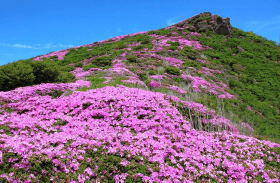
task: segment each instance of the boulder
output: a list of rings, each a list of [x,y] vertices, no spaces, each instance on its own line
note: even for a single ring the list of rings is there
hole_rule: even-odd
[[[238,52],[244,52],[245,51],[242,47],[238,46],[237,45]]]
[[[221,17],[217,17],[217,18],[214,22],[212,26],[214,32],[219,35],[231,35],[232,29],[232,27],[230,23],[230,18],[227,17],[226,19],[222,19]]]

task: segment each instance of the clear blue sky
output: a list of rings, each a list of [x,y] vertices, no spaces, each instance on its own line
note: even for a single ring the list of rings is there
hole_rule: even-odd
[[[0,10],[0,66],[21,59],[26,59],[51,52],[91,43],[111,38],[117,36],[144,31],[148,31],[165,27],[179,22],[202,12],[210,12],[221,16],[224,18],[229,17],[232,26],[248,32],[251,31],[261,36],[274,41],[279,44],[279,0],[236,0],[232,1],[226,0],[205,1],[199,0],[130,0],[104,0],[100,1],[90,0],[24,0],[11,0],[7,1],[1,1]]]

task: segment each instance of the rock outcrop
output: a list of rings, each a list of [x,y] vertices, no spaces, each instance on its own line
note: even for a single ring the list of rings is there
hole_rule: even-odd
[[[199,31],[204,30],[206,31],[208,29],[214,32],[219,35],[226,35],[227,39],[231,34],[232,32],[232,27],[230,23],[230,18],[222,19],[221,17],[217,17],[212,24],[213,25],[208,25],[207,22],[201,21],[196,23],[195,26],[195,31],[197,32],[201,32]]]
[[[215,21],[212,26],[213,28],[213,30],[216,34],[221,35],[231,35],[232,29],[232,27],[230,23],[230,18],[227,17],[226,19],[222,19],[221,17],[218,17]]]

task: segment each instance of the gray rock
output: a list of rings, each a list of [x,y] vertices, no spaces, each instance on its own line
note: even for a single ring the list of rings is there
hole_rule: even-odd
[[[232,29],[232,27],[230,23],[230,18],[227,17],[226,19],[222,19],[221,17],[218,17],[215,21],[212,26],[213,28],[213,30],[216,34],[221,35],[231,35]]]
[[[244,52],[245,51],[242,47],[238,46],[237,45],[238,52]]]

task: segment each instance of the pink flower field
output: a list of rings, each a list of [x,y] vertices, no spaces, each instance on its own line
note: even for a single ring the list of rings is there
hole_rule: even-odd
[[[279,173],[272,170],[264,169],[268,164],[261,157],[266,158],[268,162],[275,162],[280,163],[280,157],[273,152],[271,148],[280,147],[279,144],[258,140],[252,137],[242,135],[225,119],[215,117],[215,111],[210,111],[202,105],[191,102],[184,102],[175,96],[169,97],[160,93],[122,86],[112,87],[108,86],[103,88],[87,90],[86,92],[75,91],[69,96],[62,95],[58,98],[53,98],[48,95],[37,95],[38,91],[45,94],[54,89],[60,89],[65,91],[66,85],[41,84],[33,87],[18,88],[12,91],[0,93],[1,98],[11,101],[5,104],[7,108],[12,108],[14,112],[2,112],[0,125],[7,128],[2,128],[0,136],[0,159],[2,164],[7,163],[16,170],[24,172],[24,179],[20,179],[12,173],[0,175],[10,182],[30,182],[47,177],[52,181],[59,182],[66,180],[70,182],[87,182],[91,180],[102,181],[104,177],[117,182],[122,182],[127,179],[154,182],[181,182],[213,181],[222,182],[247,182],[261,175],[267,182],[279,181]],[[193,129],[191,123],[180,114],[177,108],[171,105],[170,100],[178,103],[183,102],[187,108],[208,117],[213,116],[208,122],[204,117],[205,123],[224,124],[228,126],[229,131],[213,132],[198,131]],[[66,86],[73,89],[84,86],[88,86],[89,82],[80,81]],[[42,172],[35,171],[40,167]]]

